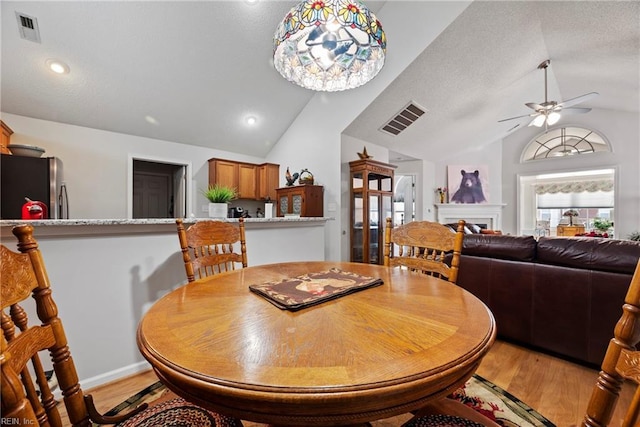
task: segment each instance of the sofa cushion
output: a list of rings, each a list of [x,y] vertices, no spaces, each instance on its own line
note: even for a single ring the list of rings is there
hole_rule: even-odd
[[[518,236],[487,234],[472,234],[464,236],[462,254],[475,256],[517,261],[533,261],[536,256],[536,240],[531,236]]]
[[[640,257],[640,242],[603,238],[579,237],[566,238],[560,237],[541,237],[538,242],[537,249],[537,258],[539,263],[558,265],[582,269],[623,273],[632,275]]]

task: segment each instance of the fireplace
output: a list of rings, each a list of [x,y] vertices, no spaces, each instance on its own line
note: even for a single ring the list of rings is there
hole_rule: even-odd
[[[502,230],[502,210],[506,204],[436,204],[437,214],[437,221],[444,224],[455,223],[462,218],[467,222],[479,225],[482,228],[493,230]]]

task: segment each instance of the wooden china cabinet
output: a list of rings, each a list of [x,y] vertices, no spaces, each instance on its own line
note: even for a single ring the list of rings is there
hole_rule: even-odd
[[[397,166],[369,159],[350,161],[350,226],[351,262],[378,264],[383,264],[384,234],[385,223],[387,217],[393,217],[394,170]]]
[[[282,217],[288,214],[298,215],[302,217],[322,217],[324,213],[323,210],[323,186],[315,185],[295,185],[276,189],[277,197],[277,216]]]

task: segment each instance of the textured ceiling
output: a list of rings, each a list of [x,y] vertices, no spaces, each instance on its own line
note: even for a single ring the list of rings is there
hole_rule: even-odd
[[[2,44],[1,108],[4,112],[140,136],[203,146],[264,157],[316,92],[301,89],[280,77],[271,64],[273,30],[295,1],[265,1],[252,5],[240,0],[188,2],[57,2],[1,2]],[[549,98],[558,101],[595,91],[601,95],[580,106],[638,112],[640,69],[639,2],[531,1],[475,1],[345,130],[346,134],[413,157],[432,158],[500,139],[515,125],[526,126],[527,120],[498,123],[499,119],[530,113],[523,103],[544,101],[544,75],[536,66],[548,57],[552,61],[549,70]],[[388,136],[377,129],[412,100],[430,111],[397,137]],[[15,11],[36,17],[41,31],[41,44],[20,39]],[[47,58],[58,58],[69,64],[72,73],[57,77],[43,67]],[[395,2],[366,2],[384,21],[384,10]],[[249,115],[257,117],[258,124],[250,129],[243,120]],[[389,55],[395,54],[393,40],[389,34]]]
[[[479,144],[490,143],[504,137],[515,125],[528,126],[529,118],[498,123],[498,120],[531,113],[525,102],[544,102],[544,72],[536,68],[544,59],[551,59],[549,70],[549,100],[561,101],[595,91],[599,96],[578,106],[635,112],[639,112],[640,55],[640,2],[535,1],[531,2],[475,1],[346,129],[344,133],[420,158],[442,158],[462,150],[476,150]],[[398,136],[393,137],[379,131],[379,127],[406,105],[411,99],[429,111]]]

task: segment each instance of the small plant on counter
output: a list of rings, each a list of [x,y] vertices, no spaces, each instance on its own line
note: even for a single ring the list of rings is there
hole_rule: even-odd
[[[237,198],[237,192],[234,188],[229,187],[216,184],[208,187],[208,189],[202,191],[203,195],[212,203],[227,203]]]
[[[593,226],[598,230],[603,233],[608,231],[613,225],[613,224],[610,220],[601,218],[595,218],[593,222]]]

